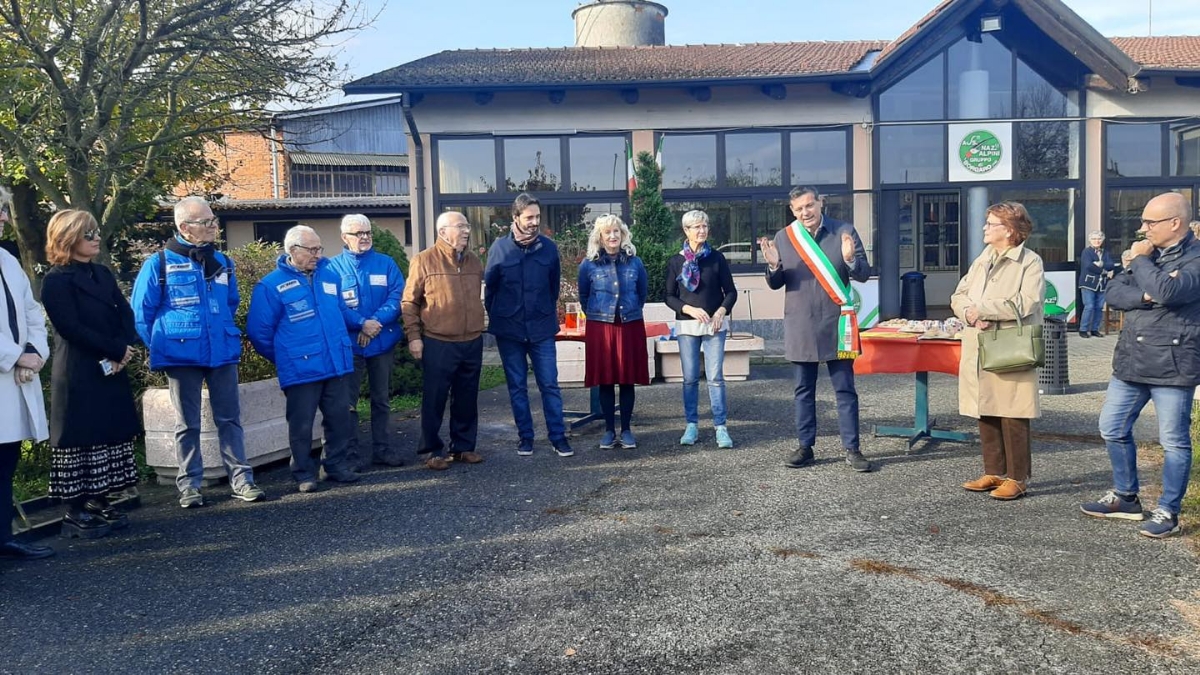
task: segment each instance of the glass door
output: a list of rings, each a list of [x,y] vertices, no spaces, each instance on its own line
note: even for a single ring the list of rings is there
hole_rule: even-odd
[[[957,271],[959,264],[960,206],[958,192],[950,193],[922,193],[917,195],[917,224],[916,231],[919,241],[917,245],[919,267],[920,271]]]

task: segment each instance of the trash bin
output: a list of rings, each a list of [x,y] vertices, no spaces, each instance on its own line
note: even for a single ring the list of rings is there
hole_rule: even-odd
[[[911,320],[925,320],[927,316],[924,282],[926,275],[918,271],[910,271],[901,276],[902,288],[900,313],[903,318]]]
[[[1039,392],[1044,395],[1059,395],[1067,393],[1069,386],[1068,354],[1067,345],[1067,325],[1064,319],[1066,315],[1046,316],[1043,325],[1044,353],[1044,365],[1038,369],[1038,378]]]

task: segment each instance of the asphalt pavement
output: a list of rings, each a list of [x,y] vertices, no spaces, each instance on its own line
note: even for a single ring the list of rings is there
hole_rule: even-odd
[[[958,487],[982,470],[977,446],[971,443],[922,444],[910,455],[901,439],[871,437],[870,425],[912,423],[912,376],[861,376],[863,451],[880,465],[877,473],[855,474],[841,461],[832,392],[823,374],[819,385],[819,464],[799,471],[781,466],[794,443],[790,371],[783,365],[754,365],[750,382],[728,384],[734,450],[718,450],[707,422],[695,448],[680,448],[680,388],[666,383],[638,389],[635,450],[599,450],[600,423],[575,432],[576,457],[558,458],[540,434],[533,457],[518,458],[507,392],[501,387],[480,394],[482,463],[433,473],[414,464],[415,418],[395,419],[395,444],[409,450],[409,466],[369,471],[361,482],[298,495],[285,466],[259,472],[270,502],[243,505],[223,487],[206,489],[207,507],[183,512],[172,489],[145,485],[131,528],[95,542],[52,540],[60,555],[51,560],[0,566],[0,673],[785,673],[808,672],[915,673],[1194,673],[1200,671],[1200,579],[1193,544],[1184,538],[1156,542],[1136,535],[1136,524],[1098,521],[1079,514],[1078,503],[1100,496],[1109,484],[1108,461],[1094,431],[1114,338],[1086,341],[1070,336],[1072,394],[1043,397],[1045,417],[1035,422],[1034,474],[1029,498],[1005,504]],[[957,415],[955,378],[931,375],[931,409],[945,428],[971,431],[974,421]],[[586,408],[587,392],[569,390],[567,407]],[[1152,414],[1137,427],[1149,441],[1155,434]],[[1142,478],[1149,488],[1158,482],[1157,470],[1146,469]]]

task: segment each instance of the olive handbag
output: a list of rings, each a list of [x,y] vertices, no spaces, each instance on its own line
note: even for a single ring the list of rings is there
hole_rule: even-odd
[[[999,373],[1021,371],[1039,367],[1044,364],[1043,326],[1023,324],[1020,311],[1012,300],[1007,300],[1006,304],[1012,306],[1018,324],[1014,327],[1000,328],[998,322],[994,322],[994,327],[980,332],[978,336],[978,350],[980,367],[986,371]]]

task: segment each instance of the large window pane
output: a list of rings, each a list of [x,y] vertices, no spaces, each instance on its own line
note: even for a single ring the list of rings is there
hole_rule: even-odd
[[[683,215],[690,210],[700,210],[705,212],[709,219],[710,230],[708,240],[709,245],[722,253],[731,265],[752,263],[755,232],[752,221],[753,213],[752,201],[740,202],[714,201],[712,202],[673,202],[666,204],[674,216],[675,221],[681,225]],[[678,233],[678,240],[681,246],[685,238],[681,228]]]
[[[668,135],[663,138],[663,189],[689,189],[712,188],[716,186],[717,167],[716,162],[716,135]]]
[[[1017,62],[1017,84],[1015,117],[1024,118],[1049,118],[1078,116],[1079,112],[1076,93],[1067,94],[1050,84],[1018,57]]]
[[[944,112],[944,54],[938,54],[924,65],[901,80],[880,95],[880,120],[885,121],[922,120],[942,119]]]
[[[1117,177],[1146,176],[1162,176],[1162,128],[1160,124],[1114,123],[1107,123],[1105,127],[1106,141],[1106,170],[1108,176]]]
[[[849,133],[845,130],[799,131],[790,133],[790,185],[844,184],[849,182],[847,162]]]
[[[601,203],[560,204],[542,204],[542,225],[543,233],[556,238],[562,234],[571,230],[585,229],[589,232],[596,219],[602,215],[611,214],[621,217],[629,225],[629,220],[625,216],[622,203]]]
[[[913,183],[942,182],[946,180],[946,159],[944,127],[937,125],[918,126],[890,126],[876,127],[880,137],[879,159],[881,183]]]
[[[1200,119],[1193,118],[1192,120],[1171,123],[1170,128],[1171,156],[1171,174],[1178,176],[1200,176]]]
[[[1075,122],[1056,121],[1052,122],[1020,122],[1015,124],[1017,141],[1016,178],[1029,180],[1078,178],[1079,172],[1079,124]]]
[[[1137,233],[1141,226],[1141,217],[1144,206],[1151,198],[1168,191],[1174,191],[1183,194],[1191,204],[1193,197],[1191,188],[1171,186],[1167,187],[1139,188],[1134,189],[1110,188],[1106,196],[1106,219],[1104,225],[1104,230],[1106,237],[1105,245],[1114,258],[1118,258],[1139,237]]]
[[[560,140],[557,136],[544,138],[514,139],[504,139],[504,164],[506,189],[510,192],[520,192],[557,191],[561,184],[561,159]]]
[[[509,206],[467,206],[447,205],[442,208],[442,212],[455,211],[464,214],[471,226],[471,232],[468,248],[482,257],[486,255],[488,249],[497,237],[504,236],[509,232],[511,220],[511,210]]]
[[[948,100],[951,119],[1007,118],[1011,116],[1012,98],[1012,53],[990,34],[982,34],[980,42],[973,42],[964,38],[949,49]]]
[[[569,151],[571,191],[625,190],[627,186],[626,142],[624,137],[577,137],[569,139]]]
[[[989,194],[989,201],[994,204],[1003,201],[1017,201],[1025,206],[1033,222],[1033,231],[1026,243],[1026,247],[1038,253],[1045,263],[1061,263],[1074,259],[1075,205],[1077,194],[1074,188],[1057,188],[1034,190],[1016,190],[1001,188],[992,188]]]
[[[490,139],[463,139],[461,140],[439,140],[437,145],[438,153],[440,191],[443,194],[466,193],[484,193],[496,191],[495,142]]]
[[[780,133],[738,133],[725,135],[726,185],[730,187],[747,187],[780,186],[782,178],[782,161],[781,156],[782,138]]]

